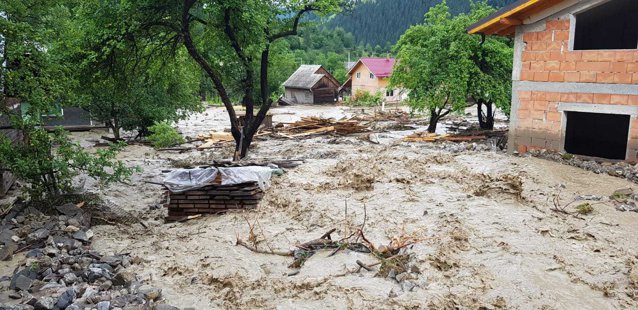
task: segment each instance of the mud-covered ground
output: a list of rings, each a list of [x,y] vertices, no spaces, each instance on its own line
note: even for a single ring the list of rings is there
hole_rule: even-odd
[[[115,185],[99,190],[106,199],[141,219],[149,228],[140,225],[96,226],[93,247],[106,254],[128,253],[145,259],[144,263],[130,267],[148,284],[162,289],[167,304],[198,309],[237,308],[320,309],[460,308],[479,309],[630,309],[638,307],[638,213],[617,211],[607,199],[593,203],[594,211],[586,215],[569,215],[554,211],[554,195],[560,195],[560,205],[565,205],[581,194],[607,197],[616,189],[634,187],[631,182],[532,157],[516,157],[497,151],[459,151],[459,147],[428,143],[407,143],[399,140],[407,132],[382,132],[377,135],[382,144],[373,144],[363,137],[322,136],[301,140],[264,139],[255,142],[250,157],[254,159],[305,158],[304,164],[273,180],[259,208],[253,211],[205,217],[182,223],[164,224],[162,217],[166,211],[156,206],[162,201],[163,188],[142,181],[162,179],[161,170],[176,164],[201,163],[215,159],[228,159],[233,147],[180,154],[155,151],[147,146],[130,145],[119,157],[144,169],[129,185]],[[346,235],[346,224],[361,225],[366,210],[364,231],[367,239],[378,245],[386,244],[394,237],[406,234],[422,240],[406,251],[413,254],[409,275],[410,287],[393,279],[375,276],[375,271],[347,272],[357,268],[356,260],[369,264],[377,262],[373,256],[344,250],[329,258],[329,249],[310,257],[296,275],[290,276],[292,258],[256,253],[235,244],[237,238],[248,239],[248,222],[254,223],[260,249],[289,250],[296,244],[317,238],[334,227],[340,237]],[[214,108],[179,125],[186,135],[227,126],[222,109]],[[333,107],[274,109],[276,122],[308,114],[339,117],[352,112]],[[88,148],[101,132],[75,134]]]

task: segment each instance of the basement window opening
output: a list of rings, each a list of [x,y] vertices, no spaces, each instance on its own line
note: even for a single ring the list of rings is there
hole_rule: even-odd
[[[634,0],[614,0],[575,15],[576,20],[574,36],[574,50],[591,50],[638,49],[638,17],[638,1]]]
[[[630,115],[574,112],[566,112],[567,119],[565,137],[565,151],[572,154],[614,159],[624,160],[626,157],[627,144],[630,120]]]

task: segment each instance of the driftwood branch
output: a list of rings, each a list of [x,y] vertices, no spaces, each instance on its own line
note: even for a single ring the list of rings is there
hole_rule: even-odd
[[[253,252],[263,254],[268,254],[282,256],[290,257],[294,255],[294,252],[290,251],[282,251],[266,250],[262,250],[258,249],[255,247],[248,244],[242,240],[238,238],[236,242],[236,245],[242,246]]]

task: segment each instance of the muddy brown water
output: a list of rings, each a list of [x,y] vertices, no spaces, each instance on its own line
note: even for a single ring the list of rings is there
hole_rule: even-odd
[[[638,214],[618,212],[609,204],[596,204],[592,214],[575,217],[551,211],[553,196],[560,192],[564,205],[578,195],[608,196],[616,189],[636,186],[626,181],[539,159],[515,157],[503,153],[470,151],[453,154],[427,143],[405,143],[395,138],[377,146],[359,138],[323,136],[304,140],[265,140],[256,142],[251,158],[305,158],[306,163],[274,179],[260,207],[254,211],[206,217],[184,223],[162,224],[163,210],[149,210],[161,201],[162,189],[142,181],[161,180],[161,170],[170,168],[169,159],[193,160],[224,159],[232,154],[232,148],[181,154],[159,153],[145,146],[130,146],[119,156],[130,163],[141,166],[145,171],[134,177],[133,186],[114,185],[100,191],[105,198],[139,217],[149,225],[149,230],[137,225],[127,227],[95,226],[94,248],[105,253],[127,253],[144,258],[145,262],[131,268],[148,284],[162,288],[165,302],[176,306],[200,309],[399,309],[410,308],[455,309],[500,308],[531,309],[629,309],[638,307],[638,290],[628,275],[638,263]],[[371,264],[377,260],[366,254],[344,251],[328,258],[329,250],[310,257],[297,276],[288,276],[291,258],[254,253],[235,245],[236,238],[248,238],[247,220],[258,223],[259,248],[293,249],[295,244],[317,238],[333,227],[341,237],[346,234],[346,222],[361,224],[365,205],[366,215],[365,235],[375,244],[386,244],[395,236],[406,233],[424,238],[410,249],[419,272],[413,291],[404,291],[397,281],[376,277],[373,271],[344,275],[345,271],[356,267],[356,259]],[[199,115],[191,122],[180,123],[180,128],[189,134],[226,126],[222,109],[209,109],[206,116]],[[348,112],[301,107],[275,117],[284,119],[318,113],[340,115]],[[495,180],[503,176],[521,178],[522,198],[503,189]],[[76,134],[78,140],[89,141],[102,133]],[[476,195],[476,189],[490,187],[485,195]]]

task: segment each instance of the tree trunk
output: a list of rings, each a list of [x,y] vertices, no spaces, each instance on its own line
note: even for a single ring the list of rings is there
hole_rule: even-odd
[[[439,119],[439,114],[435,109],[431,109],[430,112],[430,120],[427,131],[430,133],[435,133]]]
[[[485,102],[482,100],[478,100],[477,105],[478,119],[480,128],[484,130],[493,130],[494,126],[494,119],[493,104],[490,102]],[[486,113],[483,113],[483,104],[486,108]]]

